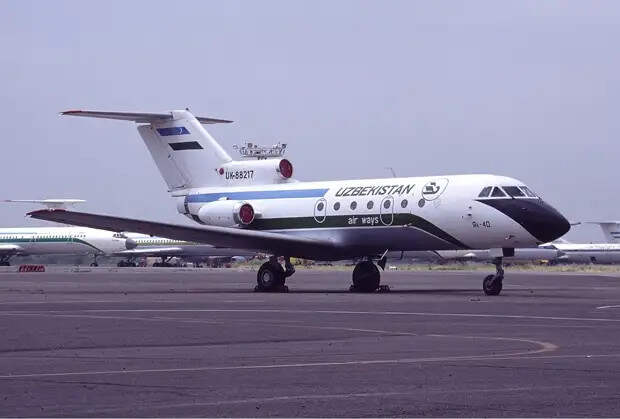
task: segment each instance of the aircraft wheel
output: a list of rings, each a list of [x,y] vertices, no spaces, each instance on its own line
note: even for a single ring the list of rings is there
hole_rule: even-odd
[[[0,262],[0,266],[10,266],[10,263],[8,262]]]
[[[379,287],[380,283],[380,272],[376,265],[370,261],[364,261],[357,264],[354,269],[352,276],[353,280],[353,284],[351,288],[351,291],[363,292],[368,293],[376,291]]]
[[[502,277],[496,277],[496,275],[491,274],[486,276],[483,282],[483,290],[486,295],[493,296],[499,295],[502,289]]]
[[[94,262],[89,265],[92,267],[98,267],[98,263]]]
[[[257,285],[255,289],[257,291],[269,292],[280,291],[287,291],[288,289],[285,285],[285,271],[279,263],[265,262],[260,268],[257,274]]]

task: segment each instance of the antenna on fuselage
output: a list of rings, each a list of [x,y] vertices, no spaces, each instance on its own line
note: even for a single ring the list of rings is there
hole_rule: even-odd
[[[287,147],[287,143],[281,143],[279,142],[270,146],[259,145],[251,142],[246,142],[240,146],[238,145],[233,145],[233,148],[238,151],[242,158],[255,158],[260,160],[270,158],[278,158],[283,157]]]

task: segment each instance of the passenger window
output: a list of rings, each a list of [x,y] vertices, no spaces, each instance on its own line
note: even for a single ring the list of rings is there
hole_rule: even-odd
[[[389,209],[391,205],[391,201],[388,199],[386,199],[383,204],[383,205],[385,209]]]
[[[504,192],[498,187],[494,187],[492,192],[491,195],[493,197],[504,197],[506,196]]]
[[[323,202],[319,202],[317,206],[317,210],[320,211],[322,211],[324,208],[324,204]]]
[[[401,202],[401,206],[402,208],[406,208],[408,205],[408,201],[407,199],[403,199]]]
[[[337,211],[340,209],[340,204],[341,203],[338,202],[334,203],[333,208],[336,212]]]
[[[357,205],[356,201],[352,201],[354,202],[351,202],[350,207],[351,210],[355,210],[357,206]]]
[[[507,192],[510,196],[515,197],[521,197],[525,196],[524,194],[518,187],[514,186],[504,186],[503,188],[505,192]]]
[[[488,197],[492,189],[492,187],[490,186],[488,186],[484,188],[483,189],[480,193],[478,197]]]
[[[367,209],[369,209],[369,210],[373,208],[374,204],[374,202],[373,201],[369,201],[367,204]]]

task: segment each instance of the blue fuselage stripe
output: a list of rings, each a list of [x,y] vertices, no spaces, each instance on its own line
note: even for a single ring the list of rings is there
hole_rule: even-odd
[[[302,190],[281,190],[259,191],[251,191],[229,192],[213,193],[189,195],[187,197],[187,203],[201,203],[217,201],[222,198],[226,198],[232,200],[270,199],[295,198],[314,198],[323,197],[328,190],[329,189],[306,189]]]

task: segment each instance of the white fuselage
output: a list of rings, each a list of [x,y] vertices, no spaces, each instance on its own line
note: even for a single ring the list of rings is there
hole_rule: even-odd
[[[0,228],[0,254],[23,255],[68,254],[111,254],[126,249],[126,239],[120,234],[102,230],[80,227],[33,227],[31,228]]]
[[[587,263],[610,264],[620,263],[620,244],[608,243],[592,243],[588,244],[570,243],[553,243],[553,247],[557,248],[561,254],[558,260],[563,261],[577,263]]]
[[[523,222],[495,207],[500,204],[513,206],[516,212],[520,206],[538,207],[546,205],[536,196],[513,197],[507,196],[478,198],[481,191],[487,186],[524,186],[523,182],[511,178],[491,175],[444,176],[352,180],[321,182],[291,182],[254,186],[233,186],[195,189],[176,194],[178,211],[200,223],[209,224],[202,215],[210,206],[224,206],[228,203],[250,203],[256,211],[256,219],[248,225],[240,225],[231,221],[230,226],[300,235],[320,239],[327,239],[356,248],[352,253],[392,250],[430,250],[535,247],[547,238],[538,236]]]

